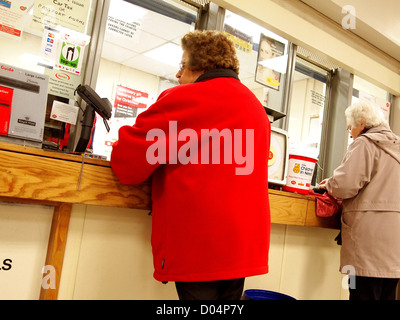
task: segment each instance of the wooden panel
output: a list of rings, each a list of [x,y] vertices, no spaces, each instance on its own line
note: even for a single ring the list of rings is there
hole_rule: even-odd
[[[59,285],[62,271],[65,249],[68,233],[69,224],[72,207],[72,204],[63,203],[59,206],[55,207],[53,217],[49,240],[47,255],[45,265],[54,267],[55,273],[55,288],[44,289],[42,285],[40,295],[40,300],[56,300],[58,295]]]
[[[27,199],[52,201],[59,202],[76,203],[145,209],[150,209],[151,205],[150,197],[151,187],[149,182],[133,186],[121,185],[109,166],[104,166],[88,163],[84,164],[82,177],[79,190],[78,189],[79,176],[81,171],[81,162],[57,159],[22,153],[0,150],[0,162],[2,166],[0,173],[0,196]]]
[[[0,140],[0,150],[10,151],[13,152],[26,154],[50,158],[65,160],[77,162],[81,162],[83,156],[76,154],[71,154],[65,153],[58,151],[44,150],[39,148],[29,147],[9,143],[1,142]],[[87,163],[110,167],[109,161],[91,158],[87,157],[85,161]]]
[[[270,205],[271,215],[271,222],[274,223],[286,224],[299,225],[304,225],[305,223],[307,207],[308,199],[306,198],[296,196],[292,196],[292,194],[281,192],[273,191],[275,192],[269,192]]]
[[[147,181],[141,184],[130,186],[121,184],[113,173],[108,161],[86,158],[80,183],[79,178],[81,171],[82,156],[72,155],[3,143],[0,142],[0,163],[2,163],[2,170],[0,170],[0,199],[13,199],[8,201],[28,201],[36,202],[45,201],[56,206],[60,203],[74,203],[143,209],[151,210],[151,182]],[[269,189],[271,213],[271,221],[275,223],[313,226],[333,228],[338,228],[337,218],[320,218],[315,215],[315,198],[299,194]]]

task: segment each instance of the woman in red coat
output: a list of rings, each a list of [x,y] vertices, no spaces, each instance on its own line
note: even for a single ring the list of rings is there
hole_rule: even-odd
[[[233,44],[223,33],[214,31],[193,31],[182,38],[183,53],[180,70],[176,75],[181,85],[164,91],[148,110],[139,115],[135,125],[122,127],[119,132],[119,140],[114,144],[111,156],[111,166],[122,184],[140,183],[152,176],[152,242],[155,279],[159,281],[175,281],[179,297],[183,299],[240,299],[246,277],[268,273],[268,256],[270,232],[270,216],[268,194],[268,175],[267,168],[270,139],[270,124],[264,109],[252,92],[238,80],[238,62]]]

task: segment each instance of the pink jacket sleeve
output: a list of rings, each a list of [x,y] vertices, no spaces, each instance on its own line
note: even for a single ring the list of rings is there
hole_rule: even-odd
[[[370,181],[373,169],[373,153],[368,144],[364,139],[357,138],[350,146],[340,166],[334,170],[332,177],[329,178],[326,183],[326,188],[330,194],[339,199],[347,199],[352,198],[357,195],[360,190]]]

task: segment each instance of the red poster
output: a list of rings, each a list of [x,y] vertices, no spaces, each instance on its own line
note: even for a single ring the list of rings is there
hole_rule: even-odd
[[[13,94],[13,89],[6,87],[0,86],[0,135],[8,135],[9,123]]]
[[[148,93],[140,91],[120,85],[116,85],[116,92],[114,101],[115,115],[113,116],[118,117],[126,118],[127,117],[136,117],[137,112],[137,108],[147,108],[147,101],[149,96]]]

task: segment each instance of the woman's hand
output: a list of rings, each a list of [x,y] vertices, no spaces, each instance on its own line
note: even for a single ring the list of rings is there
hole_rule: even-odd
[[[325,189],[326,191],[326,183],[328,179],[325,179],[323,180],[319,183],[317,187],[320,189]]]

